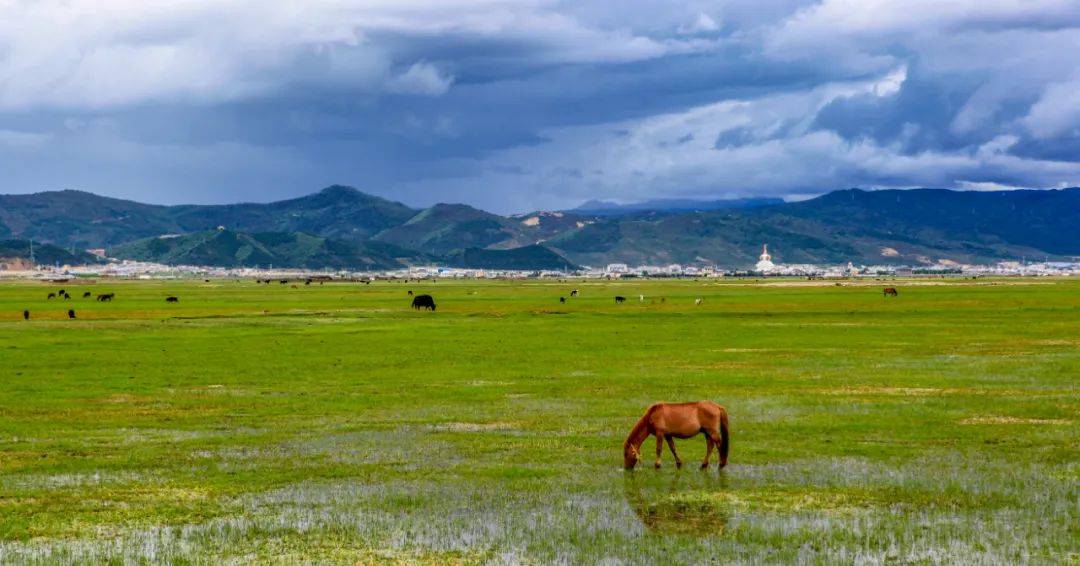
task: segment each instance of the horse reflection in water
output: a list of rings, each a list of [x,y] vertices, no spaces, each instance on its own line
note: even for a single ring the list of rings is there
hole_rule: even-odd
[[[718,536],[724,534],[729,518],[727,504],[721,495],[727,488],[726,476],[698,475],[689,481],[682,475],[642,477],[636,474],[624,474],[624,493],[628,504],[641,522],[648,530],[656,533],[697,536]]]

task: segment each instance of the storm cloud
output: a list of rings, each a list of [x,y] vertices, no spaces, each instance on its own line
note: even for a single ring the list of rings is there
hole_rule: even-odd
[[[804,196],[846,187],[1046,188],[1080,185],[1080,8],[1070,1],[885,1],[761,2],[420,0],[200,1],[178,3],[0,0],[0,193],[68,188],[161,203],[263,201],[308,193],[337,182],[416,205],[457,200],[500,212],[565,207],[593,198],[627,201],[663,197]]]

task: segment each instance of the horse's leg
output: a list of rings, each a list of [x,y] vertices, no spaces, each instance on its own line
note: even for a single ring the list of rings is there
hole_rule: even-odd
[[[655,433],[656,439],[656,458],[655,462],[654,467],[658,469],[661,467],[661,459],[662,453],[664,433],[658,429]]]
[[[667,436],[666,440],[674,459],[677,469],[681,469],[682,464],[681,460],[677,454],[676,451],[673,439],[671,436]]]
[[[718,430],[713,430],[707,429],[705,433],[711,442],[709,449],[709,453],[711,454],[712,447],[715,446],[718,452],[718,457],[722,458],[722,454],[720,451],[721,443],[721,439]],[[721,462],[721,469],[723,466],[723,462]]]
[[[707,449],[706,453],[705,458],[701,465],[701,469],[707,469],[709,466],[714,444],[710,435],[707,431],[704,434],[706,441]]]

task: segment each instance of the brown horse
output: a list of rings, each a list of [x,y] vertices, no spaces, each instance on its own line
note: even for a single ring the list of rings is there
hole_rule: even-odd
[[[883,296],[887,297],[888,296],[898,296],[898,292],[897,292],[896,288],[890,287],[886,287],[883,291]]]
[[[729,435],[728,416],[725,408],[711,401],[706,400],[697,402],[677,403],[658,403],[651,405],[635,425],[624,443],[624,464],[627,469],[633,469],[640,458],[640,447],[650,434],[657,438],[655,467],[660,468],[664,440],[666,441],[675,460],[677,468],[681,468],[682,463],[675,450],[673,438],[687,439],[701,433],[705,434],[707,450],[701,469],[707,469],[714,445],[719,449],[720,469],[727,465],[729,446]]]

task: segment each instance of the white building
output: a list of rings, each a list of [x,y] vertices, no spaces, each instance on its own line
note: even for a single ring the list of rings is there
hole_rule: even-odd
[[[755,270],[761,272],[769,272],[774,270],[776,266],[774,264],[771,260],[771,256],[767,250],[767,244],[763,244],[763,253],[759,256],[759,260],[755,266]]]

